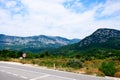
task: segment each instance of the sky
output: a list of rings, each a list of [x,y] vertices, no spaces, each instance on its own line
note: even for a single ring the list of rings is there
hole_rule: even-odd
[[[96,30],[100,28],[107,28],[116,29],[120,30],[120,0],[0,0],[0,34],[3,34],[15,36],[21,36],[25,37],[26,36],[43,35],[56,36],[60,36],[65,37],[70,39],[73,38],[77,38],[81,39],[86,37],[93,33]]]

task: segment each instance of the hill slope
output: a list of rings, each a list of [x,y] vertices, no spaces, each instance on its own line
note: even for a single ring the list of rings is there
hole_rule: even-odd
[[[110,56],[108,55],[120,56],[120,31],[118,30],[113,29],[109,29],[103,28],[104,29],[99,29],[94,32],[94,33],[87,37],[82,40],[78,43],[67,46],[62,47],[59,49],[58,50],[58,54],[61,54],[69,56],[73,56],[78,55],[85,56],[89,57],[90,55],[93,56],[98,56],[96,55],[103,56]]]
[[[87,37],[77,44],[79,44],[79,46],[87,46],[91,44],[98,43],[103,43],[108,41],[112,38],[120,38],[120,31],[118,30],[113,29],[109,29],[103,28],[104,29],[99,29],[96,31],[91,35]]]

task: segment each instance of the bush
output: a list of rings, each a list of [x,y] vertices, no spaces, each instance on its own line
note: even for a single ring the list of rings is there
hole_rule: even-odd
[[[33,64],[39,64],[40,60],[38,59],[32,59],[31,62]]]
[[[53,67],[53,64],[55,64],[51,61],[41,61],[40,63],[39,61],[39,66],[42,66]]]
[[[100,71],[96,68],[88,68],[86,71],[87,74],[90,74],[98,76],[105,76],[103,72]]]
[[[99,70],[103,72],[106,76],[114,76],[114,75],[116,71],[115,65],[114,62],[110,61],[111,62],[103,62],[99,68]]]
[[[66,64],[67,67],[76,68],[82,68],[82,62],[80,60],[76,60],[72,59],[74,60],[69,60]]]

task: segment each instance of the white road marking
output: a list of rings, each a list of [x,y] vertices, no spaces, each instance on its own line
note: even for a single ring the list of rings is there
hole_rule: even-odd
[[[32,67],[34,66],[28,65],[24,65],[20,63],[7,62],[1,61],[0,62],[0,63],[13,64],[23,66]],[[47,69],[48,70],[52,71],[56,71],[66,73],[73,74],[75,73],[73,73],[62,71],[55,70],[51,69]],[[92,78],[90,77],[94,77],[96,76],[87,75],[79,74],[75,74],[76,75],[81,75],[85,77],[87,77],[85,76]],[[113,77],[109,79],[111,79],[116,80],[120,80],[120,78],[115,78]],[[9,68],[18,69],[16,68],[10,67],[2,66],[3,67]],[[33,72],[40,73],[40,72],[33,71],[29,71],[29,72]],[[36,68],[45,69],[46,71],[46,69],[47,68],[42,68],[38,67]],[[29,70],[24,70],[23,68],[23,71],[27,71]],[[52,76],[56,76],[58,75],[54,75]],[[61,77],[63,76],[59,76],[57,77]],[[73,79],[71,80],[75,80],[77,79]],[[45,74],[47,73],[42,73]],[[67,78],[66,76],[65,78]],[[106,78],[108,79],[110,78]],[[1,66],[0,65],[0,67],[1,67]],[[19,68],[19,70],[20,70],[20,69]],[[1,70],[0,69],[0,71],[1,71]],[[4,71],[3,70],[3,72],[4,72]],[[100,78],[101,78],[101,77],[100,76]]]
[[[18,76],[18,74],[12,73],[12,75],[17,76]]]
[[[27,77],[23,76],[21,76],[17,74],[11,72],[7,72],[4,70],[0,70],[2,72],[9,74],[16,76],[17,76],[24,79],[29,79]],[[6,68],[12,68],[10,67],[3,67]],[[1,66],[0,65],[0,67],[1,67]]]
[[[35,80],[43,78],[50,76],[51,75],[44,75],[42,76],[30,79],[31,80]]]
[[[53,75],[51,76],[56,77],[66,79],[72,80],[76,80],[76,79],[65,77]]]
[[[24,79],[28,79],[28,77],[22,76],[18,76]]]
[[[48,76],[44,76],[47,77],[49,76],[47,75],[52,76],[53,76],[65,79],[75,80],[77,79],[65,77],[54,75],[52,75],[45,73],[34,71],[27,70],[23,69],[16,68],[5,66],[0,66],[0,67],[5,68],[9,68],[19,70],[29,72],[36,73],[40,73]],[[40,77],[37,78],[37,77],[34,79],[31,80],[35,80],[36,78],[38,79]],[[19,77],[20,77],[20,76],[19,75]]]
[[[20,77],[24,79],[29,79],[27,77],[18,75],[18,74],[13,73],[9,72],[7,72],[3,71],[8,74],[9,74]]]
[[[8,72],[4,72],[8,74],[12,74],[14,73]]]
[[[44,73],[33,71],[22,69],[17,68],[9,67],[10,68],[13,69],[17,69],[17,70],[29,72],[36,73],[47,74],[45,73]],[[0,66],[0,67],[5,68],[9,68],[4,66]]]

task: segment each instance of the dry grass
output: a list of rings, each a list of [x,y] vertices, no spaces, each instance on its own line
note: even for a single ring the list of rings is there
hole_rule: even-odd
[[[120,72],[116,72],[114,76],[117,77],[119,77],[120,79]]]
[[[102,74],[102,72],[97,69],[99,68],[88,68],[90,69],[86,69],[86,74],[88,74],[98,76],[105,76],[103,72]]]
[[[75,68],[66,67],[66,64],[69,59],[70,58],[46,58],[32,59],[27,59],[23,60],[25,59],[19,60],[21,59],[10,58],[12,59],[7,60],[13,62],[17,62],[25,64],[31,64],[35,65],[44,66],[50,68],[55,69],[63,71],[73,72],[76,73],[80,73],[93,75],[100,76],[105,76],[104,73],[103,74],[100,70],[99,72],[99,66],[100,68],[101,64],[104,60],[96,60],[86,61],[83,63],[82,64],[83,68],[73,69]],[[120,62],[119,61],[115,61],[116,65],[116,70],[117,68],[115,75],[113,76],[117,77],[120,77]],[[54,64],[55,64],[55,68],[54,68]]]
[[[9,59],[9,61],[14,62],[19,62],[20,64],[21,60],[19,59],[18,59],[13,58]]]

